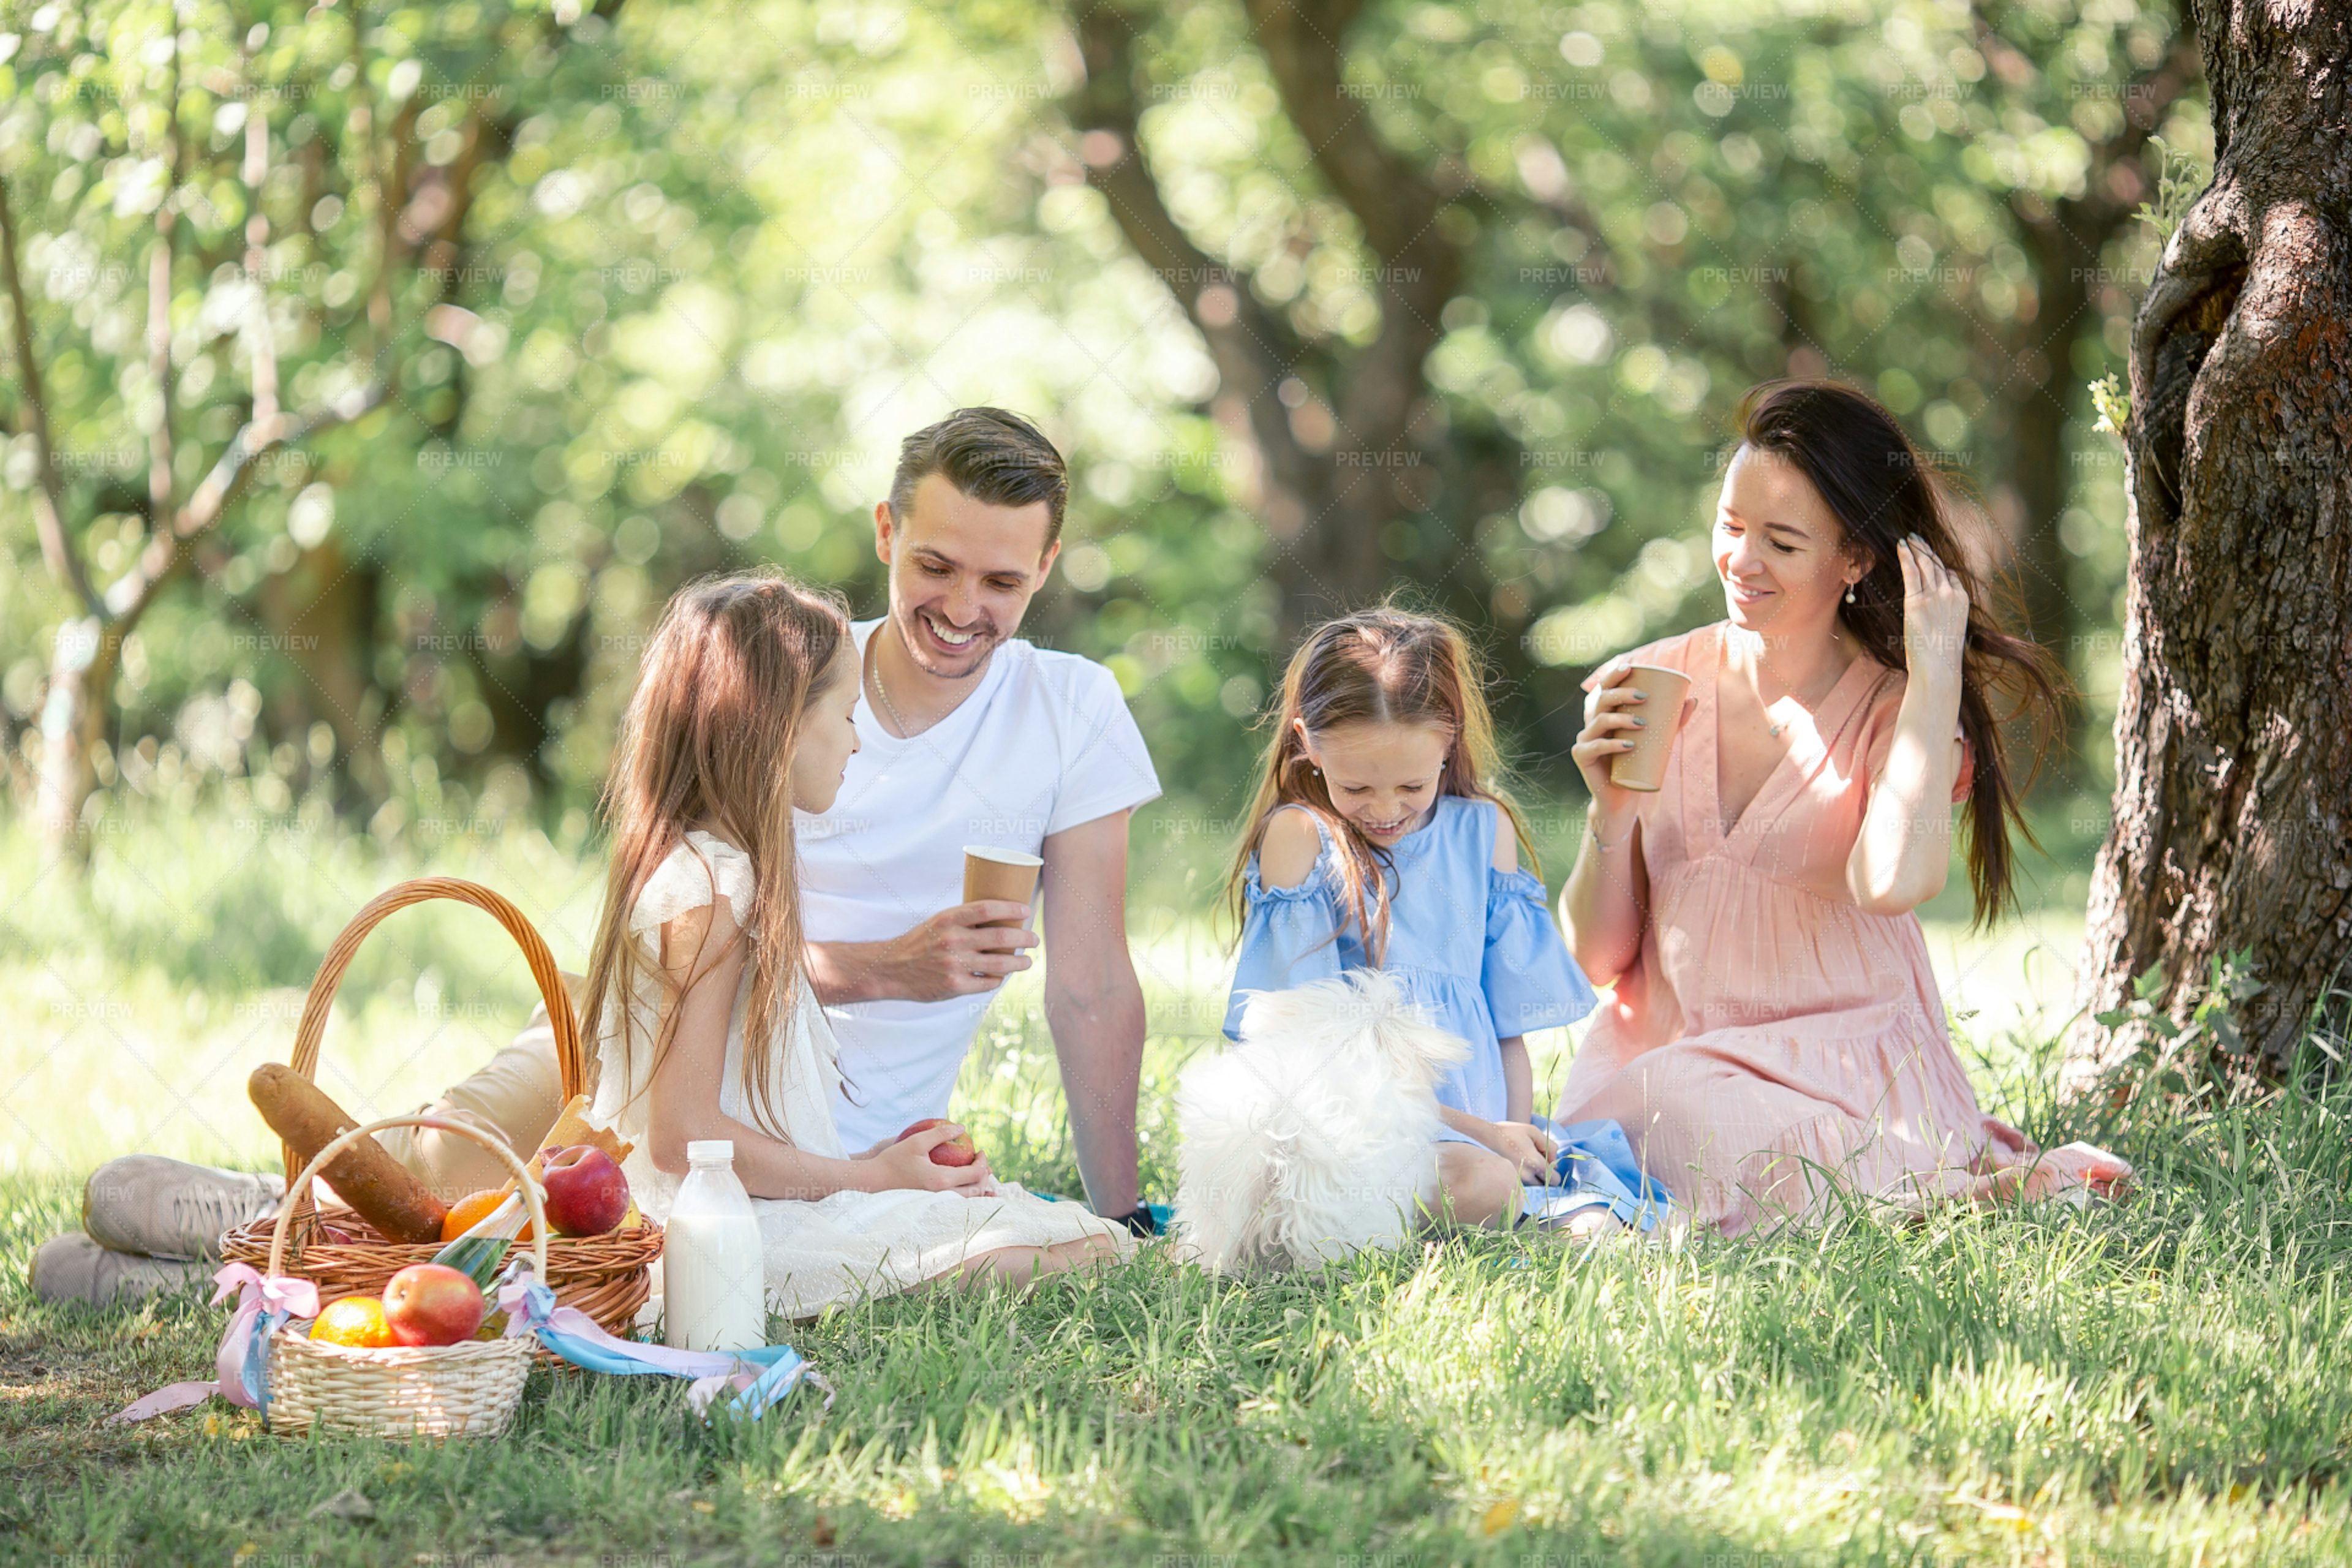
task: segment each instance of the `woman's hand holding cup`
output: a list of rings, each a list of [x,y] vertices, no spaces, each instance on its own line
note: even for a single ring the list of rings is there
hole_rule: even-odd
[[[1638,801],[1638,792],[1621,787],[1612,777],[1613,761],[1633,750],[1635,735],[1647,725],[1643,711],[1648,705],[1645,694],[1629,683],[1633,668],[1624,660],[1612,660],[1600,670],[1600,683],[1585,698],[1585,722],[1570,751],[1592,796],[1591,817],[1603,832],[1630,826]]]
[[[1633,749],[1633,732],[1642,728],[1642,692],[1624,683],[1633,668],[1616,659],[1601,667],[1601,684],[1585,694],[1585,727],[1576,733],[1576,745],[1568,749],[1592,795],[1592,815],[1625,821],[1634,809],[1633,790],[1622,790],[1609,776],[1609,764]]]

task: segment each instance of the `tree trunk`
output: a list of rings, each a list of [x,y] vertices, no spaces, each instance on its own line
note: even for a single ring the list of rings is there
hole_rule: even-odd
[[[2132,560],[2118,714],[2114,824],[2094,876],[2084,968],[2085,1015],[2069,1043],[2069,1082],[2085,1088],[2134,1056],[2140,1026],[2096,1023],[2128,1002],[2136,975],[2158,968],[2164,980],[2149,999],[2178,1023],[2204,997],[2215,962],[2244,952],[2264,990],[2230,1010],[2251,1056],[2272,1071],[2285,1067],[2312,1013],[2352,952],[2352,0],[2273,10],[2245,0],[2199,0],[2197,24],[2216,127],[2215,175],[2168,245],[2135,324],[2126,454]]]
[[[52,847],[88,847],[79,841],[82,811],[96,784],[95,752],[110,710],[110,689],[121,641],[97,616],[82,616],[62,624],[56,636],[40,724],[42,749],[35,816],[44,840]]]
[[[331,724],[346,775],[371,769],[357,760],[373,754],[383,699],[377,694],[373,661],[377,647],[382,573],[371,555],[353,562],[333,536],[304,552],[291,570],[267,577],[254,601],[255,615],[273,640],[274,649],[301,669],[302,680],[288,684],[273,701],[273,718],[282,737],[300,741],[315,721]]]

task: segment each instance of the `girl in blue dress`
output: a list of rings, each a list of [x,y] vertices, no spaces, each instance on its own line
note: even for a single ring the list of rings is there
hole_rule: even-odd
[[[1613,1122],[1558,1129],[1534,1120],[1527,1033],[1582,1019],[1598,1001],[1552,923],[1528,833],[1515,804],[1496,784],[1497,752],[1476,658],[1459,631],[1444,620],[1383,608],[1329,621],[1310,633],[1286,670],[1277,719],[1226,889],[1243,932],[1224,1032],[1235,1039],[1245,997],[1371,966],[1394,975],[1433,1022],[1467,1039],[1472,1052],[1436,1089],[1444,1129],[1435,1152],[1440,1205],[1456,1223],[1510,1226],[1532,1207],[1581,1233],[1653,1219],[1659,1192],[1643,1186]]]

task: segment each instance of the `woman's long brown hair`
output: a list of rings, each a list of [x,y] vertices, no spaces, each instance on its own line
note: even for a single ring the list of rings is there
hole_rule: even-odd
[[[1384,606],[1326,622],[1310,631],[1290,661],[1273,715],[1274,731],[1260,762],[1255,794],[1225,884],[1226,900],[1238,925],[1245,918],[1244,880],[1269,817],[1282,805],[1298,805],[1313,813],[1340,847],[1339,871],[1351,918],[1375,966],[1383,963],[1389,917],[1391,857],[1334,807],[1324,778],[1307,754],[1300,726],[1311,736],[1356,722],[1434,724],[1451,732],[1437,793],[1493,801],[1509,818],[1527,866],[1538,864],[1522,812],[1500,782],[1499,752],[1485,693],[1485,670],[1477,654],[1458,628],[1444,619]]]
[[[856,679],[846,614],[839,600],[770,570],[705,578],[687,585],[671,600],[651,638],[622,728],[602,804],[614,833],[607,888],[592,952],[583,1037],[595,1040],[606,1008],[614,1007],[626,1052],[651,1051],[647,1084],[670,1050],[683,994],[709,973],[728,950],[702,952],[683,987],[629,935],[630,914],[646,883],[692,828],[704,829],[744,852],[753,868],[756,897],[734,941],[749,943],[744,1064],[747,1097],[761,1131],[785,1137],[774,1107],[773,1053],[759,1047],[789,1016],[802,975],[802,925],[796,882],[791,775],[796,740],[809,701],[835,679]],[[667,1001],[656,1038],[640,1042],[627,1002],[640,975],[650,975]]]
[[[2014,861],[2006,825],[2011,821],[2028,843],[2039,847],[2019,802],[2060,736],[2063,705],[2074,692],[2059,661],[2039,643],[2009,628],[2019,617],[2014,585],[1980,577],[1961,533],[1981,519],[1957,484],[1931,468],[1891,414],[1864,392],[1830,381],[1791,380],[1761,384],[1745,396],[1735,420],[1743,444],[1786,458],[1807,477],[1843,528],[1846,546],[1869,563],[1850,604],[1839,603],[1838,618],[1875,660],[1893,670],[1906,670],[1903,578],[1897,546],[1906,534],[1918,533],[1965,586],[1969,604],[1961,674],[1960,724],[1975,762],[1965,819],[1976,926],[1988,925],[2014,898]],[[2032,716],[2034,748],[2023,787],[2014,783],[2001,727],[2027,710]],[[2004,696],[2008,710],[1996,715],[1991,694]]]

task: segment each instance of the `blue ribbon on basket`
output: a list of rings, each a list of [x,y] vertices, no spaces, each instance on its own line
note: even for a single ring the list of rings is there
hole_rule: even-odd
[[[620,1340],[577,1309],[558,1305],[551,1289],[530,1272],[528,1258],[499,1287],[499,1306],[508,1313],[507,1336],[534,1334],[548,1352],[583,1369],[615,1375],[665,1375],[695,1379],[688,1392],[689,1403],[698,1416],[731,1388],[735,1394],[727,1405],[730,1415],[753,1420],[803,1381],[818,1387],[829,1410],[835,1395],[831,1384],[787,1344],[730,1351],[698,1352]]]
[[[507,1337],[534,1334],[551,1353],[583,1369],[617,1375],[662,1375],[694,1379],[688,1396],[698,1416],[731,1391],[726,1408],[732,1418],[755,1420],[803,1382],[817,1387],[828,1410],[835,1397],[831,1384],[787,1344],[720,1352],[695,1352],[620,1340],[576,1309],[559,1305],[551,1289],[536,1278],[528,1254],[518,1256],[499,1282],[497,1304],[508,1313]],[[215,1306],[236,1292],[240,1302],[221,1340],[215,1380],[174,1384],[143,1397],[108,1419],[111,1422],[137,1421],[192,1406],[217,1394],[232,1404],[268,1413],[269,1336],[289,1321],[315,1319],[320,1311],[315,1283],[306,1279],[262,1276],[246,1263],[231,1263],[216,1273]]]

